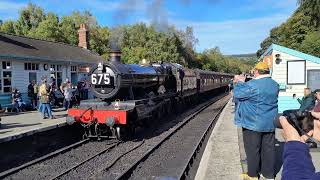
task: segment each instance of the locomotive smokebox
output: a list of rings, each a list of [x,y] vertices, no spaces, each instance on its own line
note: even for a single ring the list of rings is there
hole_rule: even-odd
[[[121,63],[121,53],[120,49],[113,49],[109,51],[109,56],[111,64],[112,63]]]

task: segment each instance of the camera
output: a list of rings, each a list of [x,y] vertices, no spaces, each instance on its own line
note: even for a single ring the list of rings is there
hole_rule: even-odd
[[[304,133],[308,132],[313,129],[314,124],[313,123],[313,117],[309,111],[291,110],[287,110],[283,112],[282,116],[286,117],[287,121],[296,129],[299,134],[299,135],[303,135]],[[282,129],[279,119],[280,115],[279,117],[278,115],[274,121],[275,126]]]

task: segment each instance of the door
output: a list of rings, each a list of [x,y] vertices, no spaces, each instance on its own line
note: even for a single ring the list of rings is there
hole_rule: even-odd
[[[313,91],[316,89],[320,89],[320,70],[308,70],[307,73],[307,84],[308,88],[312,89],[310,90]]]

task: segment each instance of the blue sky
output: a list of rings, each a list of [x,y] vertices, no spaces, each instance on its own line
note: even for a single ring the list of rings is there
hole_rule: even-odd
[[[199,40],[196,50],[201,51],[207,48],[211,48],[218,46],[224,54],[235,54],[252,53],[256,52],[262,40],[268,36],[270,29],[284,22],[294,12],[297,7],[297,0],[117,0],[21,0],[0,0],[0,19],[5,20],[18,18],[19,9],[25,6],[28,2],[32,2],[44,8],[47,12],[51,11],[59,15],[69,15],[74,9],[79,11],[88,10],[96,17],[99,24],[105,26],[113,26],[121,24],[132,24],[136,22],[144,22],[149,23],[153,21],[162,22],[159,24],[165,24],[174,25],[179,29],[183,29],[187,26],[193,26],[195,35]]]

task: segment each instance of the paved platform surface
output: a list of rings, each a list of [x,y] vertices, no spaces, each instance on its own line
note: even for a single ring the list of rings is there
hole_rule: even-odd
[[[223,180],[221,179],[235,180],[240,179],[240,175],[242,172],[239,149],[238,140],[237,127],[233,123],[233,107],[231,106],[231,102],[230,100],[222,112],[215,126],[209,139],[205,150],[202,157],[195,179],[198,180],[205,180],[212,179]]]
[[[203,155],[195,178],[196,180],[217,179],[221,180],[223,179],[230,180],[234,180],[241,179],[240,174],[247,171],[246,157],[243,145],[242,134],[241,128],[237,128],[233,123],[234,117],[234,108],[230,100],[221,114],[216,125],[213,130],[212,134],[209,138],[206,148]],[[282,130],[278,129],[276,131],[276,142],[275,146],[276,152],[276,170],[277,174],[276,179],[279,180],[281,179],[282,162],[282,155],[284,143],[284,139],[282,137]],[[315,149],[311,149],[311,156],[317,172],[320,172],[320,148]]]
[[[62,111],[61,109],[57,109],[52,113],[55,117],[55,119],[43,119],[41,113],[37,111],[24,112],[20,113],[7,113],[1,114],[1,119],[2,119],[1,123],[0,134],[0,143],[17,139],[26,136],[45,131],[66,125],[65,118],[64,118],[66,115],[66,111]]]

